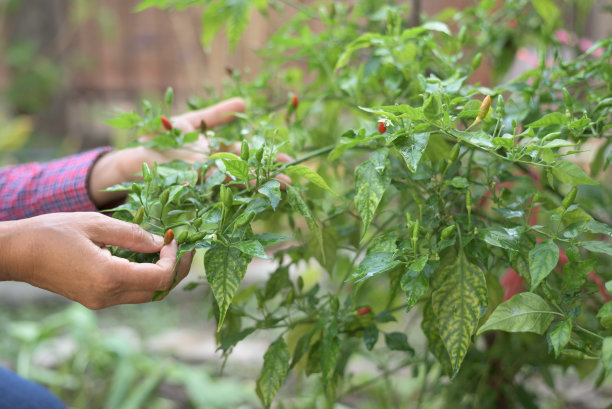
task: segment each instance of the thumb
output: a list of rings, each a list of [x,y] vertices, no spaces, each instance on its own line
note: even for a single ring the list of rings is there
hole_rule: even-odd
[[[149,233],[136,224],[119,220],[106,216],[100,215],[100,217],[96,217],[90,230],[89,238],[98,244],[118,246],[135,252],[146,253],[152,253],[159,252],[163,246],[163,237]]]

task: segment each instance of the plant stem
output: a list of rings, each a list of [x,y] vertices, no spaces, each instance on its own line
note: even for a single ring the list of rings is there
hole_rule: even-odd
[[[602,340],[605,338],[579,325],[575,324],[575,328],[583,332],[601,340]]]
[[[331,151],[335,148],[336,145],[329,145],[329,146],[315,150],[304,156],[298,159],[292,161],[283,165],[274,172],[277,173],[281,173],[285,169],[292,166],[302,163],[311,159],[318,156],[322,155]]]

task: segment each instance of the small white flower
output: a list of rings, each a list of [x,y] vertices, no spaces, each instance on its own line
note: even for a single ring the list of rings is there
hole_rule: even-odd
[[[382,118],[378,120],[379,123],[383,123],[385,126],[386,127],[392,126],[393,124],[391,120],[384,118]]]

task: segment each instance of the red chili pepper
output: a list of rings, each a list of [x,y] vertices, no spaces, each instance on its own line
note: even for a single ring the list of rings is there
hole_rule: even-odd
[[[167,245],[171,243],[174,238],[174,234],[172,229],[170,229],[166,231],[164,238],[164,244]]]
[[[164,116],[162,116],[161,119],[162,124],[165,129],[169,131],[173,129],[173,127],[170,121]]]
[[[378,129],[379,133],[381,134],[385,133],[387,129],[385,124],[383,123],[385,122],[379,122]]]
[[[292,95],[291,104],[293,108],[297,108],[299,104],[299,100],[297,94],[294,94]]]
[[[369,313],[371,312],[371,308],[369,307],[363,307],[359,309],[358,308],[357,315],[363,316],[362,315],[370,314]]]

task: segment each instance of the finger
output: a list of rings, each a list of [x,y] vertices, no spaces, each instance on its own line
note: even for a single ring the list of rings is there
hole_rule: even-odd
[[[154,264],[150,263],[143,263],[127,262],[123,259],[114,256],[111,262],[112,271],[115,275],[116,279],[120,282],[120,287],[126,291],[163,291],[169,289],[173,282],[176,263],[176,255],[178,247],[176,240],[174,240],[168,245],[163,247],[160,253],[160,258],[158,262]]]
[[[118,295],[115,301],[114,305],[127,304],[138,304],[147,303],[152,301],[154,296],[155,296],[155,292],[147,291],[128,291],[130,292],[125,292]]]
[[[195,249],[184,254],[179,262],[177,269],[177,280],[173,287],[173,288],[189,274],[191,266],[195,252]]]
[[[276,158],[277,162],[285,163],[289,163],[293,161],[294,159],[290,156],[284,153],[279,153]]]
[[[146,253],[152,253],[160,251],[163,245],[163,237],[154,235],[146,231],[136,224],[123,221],[99,214],[91,214],[91,224],[89,238],[98,245],[112,245],[121,247],[135,252]]]
[[[171,122],[174,128],[180,129],[183,133],[187,133],[192,132],[196,130],[196,127],[185,118],[182,116],[177,116],[179,117],[175,117],[171,118]]]
[[[240,98],[231,98],[233,99],[226,100],[207,108],[183,114],[174,118],[177,120],[186,120],[194,129],[198,129],[202,121],[210,128],[230,122],[235,118],[231,113],[244,112],[245,108],[244,100]]]
[[[292,184],[292,180],[286,175],[282,174],[278,175],[276,177],[280,182],[280,189],[282,190],[286,190],[286,186]]]

